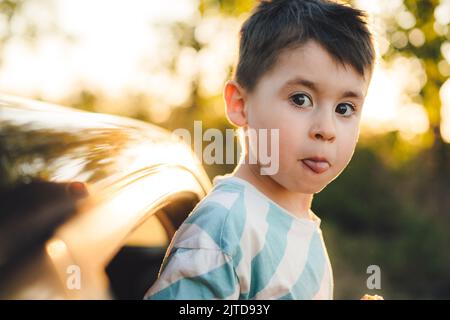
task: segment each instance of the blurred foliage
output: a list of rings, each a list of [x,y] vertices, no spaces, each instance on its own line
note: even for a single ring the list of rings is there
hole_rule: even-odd
[[[419,146],[403,141],[395,131],[362,143],[346,172],[317,197],[317,210],[329,216],[333,222],[329,227],[336,229],[332,234],[336,260],[349,261],[335,270],[337,281],[336,285],[344,289],[339,293],[346,297],[368,277],[362,267],[374,264],[380,265],[384,277],[382,292],[388,298],[450,298],[450,254],[447,249],[450,243],[450,202],[448,198],[450,187],[450,147],[443,140],[440,132],[441,118],[441,105],[439,90],[448,77],[439,71],[438,63],[445,62],[441,47],[450,40],[449,25],[440,25],[436,20],[435,11],[440,2],[436,0],[404,0],[404,12],[413,14],[412,24],[402,24],[398,12],[386,13],[384,19],[389,47],[383,57],[386,62],[398,55],[419,58],[426,75],[426,81],[418,95],[410,98],[423,104],[428,114],[430,129],[421,139],[427,142]],[[413,32],[424,36],[424,41],[414,41]],[[396,41],[403,33],[408,41],[400,42]],[[348,267],[356,273],[345,276]],[[346,278],[353,286],[338,280]],[[404,162],[408,153],[414,155]],[[350,195],[346,200],[345,191]],[[341,204],[336,210],[336,202]],[[358,273],[362,276],[356,281]]]
[[[437,63],[444,59],[441,51],[441,47],[448,39],[450,35],[448,31],[442,34],[437,34],[435,25],[437,22],[435,18],[435,9],[440,2],[439,0],[423,0],[419,1],[405,0],[404,5],[407,11],[411,13],[415,18],[415,26],[404,28],[393,22],[395,15],[391,13],[386,19],[388,22],[387,35],[391,44],[390,48],[384,56],[386,60],[394,55],[400,53],[407,56],[414,56],[420,59],[424,67],[427,77],[427,81],[420,94],[422,98],[422,102],[427,109],[431,125],[430,129],[435,135],[435,140],[442,140],[439,133],[440,117],[440,110],[439,89],[447,78],[438,71]],[[407,41],[403,44],[392,45],[396,42],[392,38],[400,32],[407,32],[413,29],[420,30],[425,37],[425,42],[416,44],[411,41]]]
[[[2,62],[3,51],[9,41],[16,39],[24,40],[30,45],[34,45],[41,35],[48,35],[50,34],[57,35],[70,41],[71,35],[61,31],[56,21],[57,20],[48,21],[44,24],[40,24],[36,21],[28,19],[23,17],[25,5],[31,1],[21,0],[0,0],[0,21],[5,23],[1,23],[0,32],[0,67]],[[40,5],[45,5],[50,11],[52,8],[50,0],[40,0]]]
[[[390,45],[381,58],[388,62],[398,56],[417,57],[425,71],[426,81],[419,94],[410,98],[424,105],[430,121],[430,130],[415,141],[405,141],[397,131],[377,136],[361,138],[353,160],[341,176],[315,197],[313,208],[323,220],[323,229],[335,275],[335,299],[345,298],[356,299],[366,293],[383,295],[387,299],[450,298],[450,217],[450,146],[443,141],[440,132],[440,108],[439,89],[448,78],[439,71],[438,64],[444,60],[441,47],[450,40],[450,25],[442,26],[436,25],[435,10],[441,1],[435,0],[404,0],[403,8],[414,16],[415,24],[405,27],[398,23],[397,12],[385,12],[382,19],[386,26],[385,35]],[[222,94],[205,95],[200,88],[200,74],[191,79],[191,95],[181,106],[175,106],[168,118],[158,124],[170,130],[177,128],[188,128],[192,133],[194,120],[203,120],[203,132],[209,128],[217,128],[223,131],[232,127],[226,119]],[[177,45],[172,54],[162,67],[176,74],[177,57],[183,48],[190,47],[198,53],[207,45],[199,42],[195,35],[198,20],[192,23],[160,24],[156,26],[163,33],[172,36]],[[257,1],[253,0],[199,0],[199,20],[210,17],[237,18],[246,17]],[[101,95],[85,87],[68,98],[65,104],[97,112]],[[130,110],[127,115],[146,121],[155,122],[142,97],[130,96],[129,102],[121,109]],[[381,290],[367,290],[367,267],[372,264],[380,266],[382,273]],[[0,1],[1,14],[10,19],[20,12],[22,1]],[[233,171],[234,165],[204,165],[211,177]],[[424,42],[412,41],[410,36],[412,31],[424,35]],[[229,65],[227,72],[228,78],[232,76],[233,66]],[[9,39],[8,33],[0,40],[2,45]]]
[[[333,264],[336,297],[353,299],[368,291],[365,285],[367,277],[366,270],[369,265],[378,265],[382,271],[381,290],[369,290],[383,295],[388,299],[406,298],[411,299],[450,298],[450,256],[447,249],[450,242],[449,221],[448,212],[439,212],[437,202],[442,201],[448,208],[449,204],[442,190],[438,190],[431,179],[432,164],[429,160],[428,151],[424,151],[408,163],[397,169],[392,169],[385,164],[385,160],[377,151],[377,145],[389,143],[393,139],[390,135],[378,137],[369,142],[360,144],[351,163],[345,172],[315,198],[313,209],[318,212],[324,221],[324,235]],[[436,193],[434,199],[427,199],[430,189]]]

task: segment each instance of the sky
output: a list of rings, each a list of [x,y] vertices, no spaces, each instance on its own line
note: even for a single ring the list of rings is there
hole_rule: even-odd
[[[57,34],[44,35],[33,47],[24,37],[13,38],[4,48],[4,57],[0,71],[0,92],[27,97],[37,96],[50,102],[59,102],[82,86],[92,88],[92,92],[103,92],[112,101],[123,98],[125,92],[147,92],[159,103],[151,105],[158,110],[161,121],[168,116],[172,107],[182,103],[189,96],[190,80],[197,73],[201,74],[201,89],[204,94],[213,96],[221,93],[223,84],[227,77],[226,66],[236,60],[237,46],[237,33],[242,22],[242,17],[231,18],[213,17],[200,21],[197,0],[173,0],[157,1],[131,0],[42,0],[27,2],[23,16],[13,22],[13,33],[20,34],[28,21],[34,21],[45,28],[52,20],[65,33],[71,36],[69,41]],[[406,92],[417,93],[425,82],[426,78],[418,59],[400,57],[389,64],[382,60],[378,60],[364,108],[362,122],[362,133],[376,133],[399,129],[405,139],[412,139],[428,129],[428,119],[424,109],[421,105],[408,100]],[[361,8],[367,10],[372,18],[372,28],[375,34],[377,51],[381,53],[387,48],[379,18],[385,12],[398,11],[397,17],[399,24],[410,30],[408,37],[417,42],[423,41],[421,33],[414,30],[415,18],[403,8],[402,0],[358,0],[357,5]],[[159,23],[173,23],[178,21],[198,24],[195,35],[198,41],[209,44],[199,54],[188,48],[182,51],[177,62],[175,75],[162,68],[174,45],[168,34],[153,26]],[[448,82],[441,91],[443,121],[446,125],[443,129],[444,138],[450,142],[450,99]],[[444,24],[450,22],[450,0],[442,0],[441,5],[436,12],[436,19]],[[450,42],[442,51],[450,64]]]

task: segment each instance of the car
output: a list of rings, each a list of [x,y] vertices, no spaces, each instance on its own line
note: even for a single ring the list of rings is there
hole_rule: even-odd
[[[155,125],[123,117],[89,112],[22,98],[0,95],[0,299],[142,299],[145,293],[156,279],[161,263],[171,239],[180,225],[211,188],[211,182],[203,167],[189,146],[171,133]]]

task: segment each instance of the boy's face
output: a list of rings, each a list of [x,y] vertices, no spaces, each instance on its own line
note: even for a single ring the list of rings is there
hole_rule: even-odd
[[[351,159],[358,139],[360,118],[364,99],[369,82],[369,76],[363,77],[350,66],[337,63],[327,51],[314,41],[310,40],[305,45],[282,53],[274,67],[260,79],[253,92],[245,96],[246,121],[248,128],[259,129],[279,129],[279,168],[276,174],[269,177],[291,192],[315,193],[321,190],[341,173]],[[249,135],[249,152],[254,152],[255,140]]]

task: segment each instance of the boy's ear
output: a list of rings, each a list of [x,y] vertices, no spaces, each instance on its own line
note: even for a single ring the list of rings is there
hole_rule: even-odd
[[[226,105],[226,113],[229,121],[235,125],[239,127],[244,127],[247,123],[247,119],[245,99],[245,91],[235,80],[230,80],[226,82],[224,89],[224,97]]]

